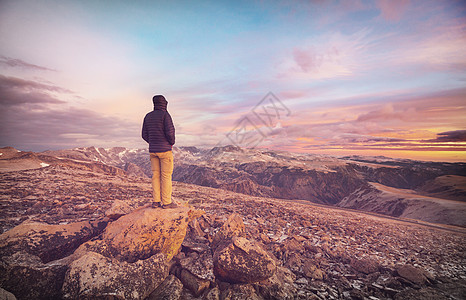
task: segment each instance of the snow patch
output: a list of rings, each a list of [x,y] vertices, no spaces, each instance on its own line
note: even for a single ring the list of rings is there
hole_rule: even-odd
[[[46,167],[51,166],[49,164],[42,162],[40,163],[41,167]]]

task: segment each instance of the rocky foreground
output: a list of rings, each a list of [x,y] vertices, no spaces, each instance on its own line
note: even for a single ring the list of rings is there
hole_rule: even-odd
[[[466,246],[464,229],[455,227],[436,228],[377,216],[278,199],[255,197],[223,190],[181,183],[174,184],[174,198],[182,205],[177,209],[164,210],[150,207],[150,179],[99,171],[53,165],[37,169],[0,173],[0,225],[3,233],[0,237],[0,299],[466,299]]]

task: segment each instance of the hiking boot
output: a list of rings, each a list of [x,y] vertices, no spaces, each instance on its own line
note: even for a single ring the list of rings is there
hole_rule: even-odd
[[[151,207],[154,208],[162,208],[163,206],[161,202],[152,202]]]
[[[171,203],[167,205],[162,205],[162,208],[165,209],[169,209],[178,208],[179,206],[174,202]]]

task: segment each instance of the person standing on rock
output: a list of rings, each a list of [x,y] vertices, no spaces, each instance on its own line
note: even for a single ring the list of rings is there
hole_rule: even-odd
[[[167,109],[167,101],[163,95],[157,95],[153,97],[154,110],[146,114],[143,124],[142,131],[142,137],[149,145],[151,167],[153,174],[152,178],[153,196],[153,207],[172,208],[176,208],[178,205],[172,201],[171,197],[172,193],[172,176],[174,165],[174,160],[172,151],[172,147],[175,143],[175,130],[172,119]]]

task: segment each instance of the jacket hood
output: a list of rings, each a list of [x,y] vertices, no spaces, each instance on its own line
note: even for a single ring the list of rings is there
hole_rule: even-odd
[[[157,95],[153,97],[154,110],[167,110],[167,105],[168,103],[164,96],[160,95]]]

